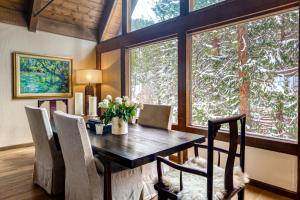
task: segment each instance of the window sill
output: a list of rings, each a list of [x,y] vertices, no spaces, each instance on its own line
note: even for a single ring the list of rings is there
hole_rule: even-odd
[[[298,155],[297,148],[298,145],[296,141],[287,141],[279,139],[273,138],[269,138],[261,136],[253,135],[246,135],[246,146],[262,149],[288,154],[293,155]],[[177,125],[174,129],[193,133],[203,135],[207,135],[207,129],[202,127],[192,126],[188,126],[182,129],[180,129]],[[217,136],[217,140],[222,141],[228,141],[228,132],[224,131],[219,131],[218,135]]]

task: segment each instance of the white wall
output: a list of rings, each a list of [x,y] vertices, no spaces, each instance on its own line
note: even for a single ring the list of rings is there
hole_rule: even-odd
[[[250,176],[250,178],[260,181],[283,188],[293,191],[297,191],[297,157],[289,155],[266,150],[250,147],[246,147],[246,171]],[[120,63],[120,53],[119,49],[114,51],[109,52],[102,54],[101,61],[101,67],[104,69],[105,73],[104,73],[108,80],[102,84],[102,98],[109,94],[116,96],[120,95],[121,84],[120,71],[121,68]],[[226,147],[226,143],[220,142],[216,142],[216,146]],[[189,149],[189,155],[193,156],[193,149]]]
[[[32,140],[27,120],[24,109],[25,105],[37,106],[37,100],[12,100],[12,58],[11,53],[14,51],[20,51],[24,52],[56,56],[69,57],[73,58],[73,69],[84,68],[96,68],[96,54],[95,49],[96,43],[79,39],[43,32],[29,32],[26,27],[22,27],[0,23],[0,147],[8,146],[32,142]],[[74,111],[73,99],[69,99],[69,108],[71,113]],[[84,86],[75,86],[73,91],[83,91]]]

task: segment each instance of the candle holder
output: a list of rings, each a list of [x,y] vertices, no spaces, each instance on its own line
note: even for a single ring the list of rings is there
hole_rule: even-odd
[[[88,116],[91,120],[91,118],[96,118],[98,116],[97,113],[97,97],[93,96],[89,96],[88,99],[89,108],[88,112]]]
[[[92,106],[94,111],[94,103],[93,101],[93,105],[89,105],[91,104],[90,99],[92,97],[94,97],[94,88],[92,84],[97,84],[102,83],[102,74],[101,70],[91,69],[85,69],[81,70],[77,70],[76,73],[76,83],[81,84],[86,84],[85,91],[85,114],[89,116],[90,117],[97,117],[97,99],[95,104],[96,106],[96,113],[93,112],[93,114],[90,113],[90,107]]]

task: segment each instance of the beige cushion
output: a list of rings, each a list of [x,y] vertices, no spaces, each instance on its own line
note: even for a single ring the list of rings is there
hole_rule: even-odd
[[[93,156],[92,150],[85,124],[85,122],[82,117],[66,114],[60,111],[56,111],[54,114],[54,118],[57,129],[63,155],[65,161],[66,169],[65,200],[102,200],[104,196],[104,178],[102,174],[103,170],[103,166],[99,160]],[[115,200],[139,200],[142,194],[141,168],[136,168],[134,169],[129,169],[118,172],[112,174],[112,198]]]
[[[57,150],[50,123],[49,118],[47,112],[45,108],[39,108],[28,106],[25,107],[26,112],[32,135],[33,140],[35,147],[35,158],[34,169],[33,182],[40,186],[44,189],[50,194],[58,194],[64,191],[65,170],[63,158],[61,152]]]
[[[207,179],[206,177],[183,172],[183,189],[184,190],[180,191],[180,174],[178,170],[173,169],[163,174],[163,183],[168,186],[170,190],[174,192],[178,192],[178,199],[187,200],[193,199],[194,200],[207,200]],[[224,185],[224,178],[225,170],[222,168],[214,165],[213,174],[213,200],[223,199],[225,193],[226,193]],[[234,189],[245,187],[245,184],[249,182],[248,175],[242,172],[240,167],[235,167],[233,175]],[[200,157],[191,158],[183,165],[190,168],[198,169],[205,172],[207,171],[207,161]]]
[[[171,130],[172,122],[172,106],[162,105],[158,105],[144,104],[144,108],[140,111],[140,114],[138,120],[138,124],[151,127],[164,129]]]

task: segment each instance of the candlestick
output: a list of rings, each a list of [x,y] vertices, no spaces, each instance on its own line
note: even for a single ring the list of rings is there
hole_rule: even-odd
[[[96,117],[97,115],[97,97],[91,96],[89,98],[89,116]]]
[[[83,93],[76,92],[75,95],[75,115],[83,115]]]

